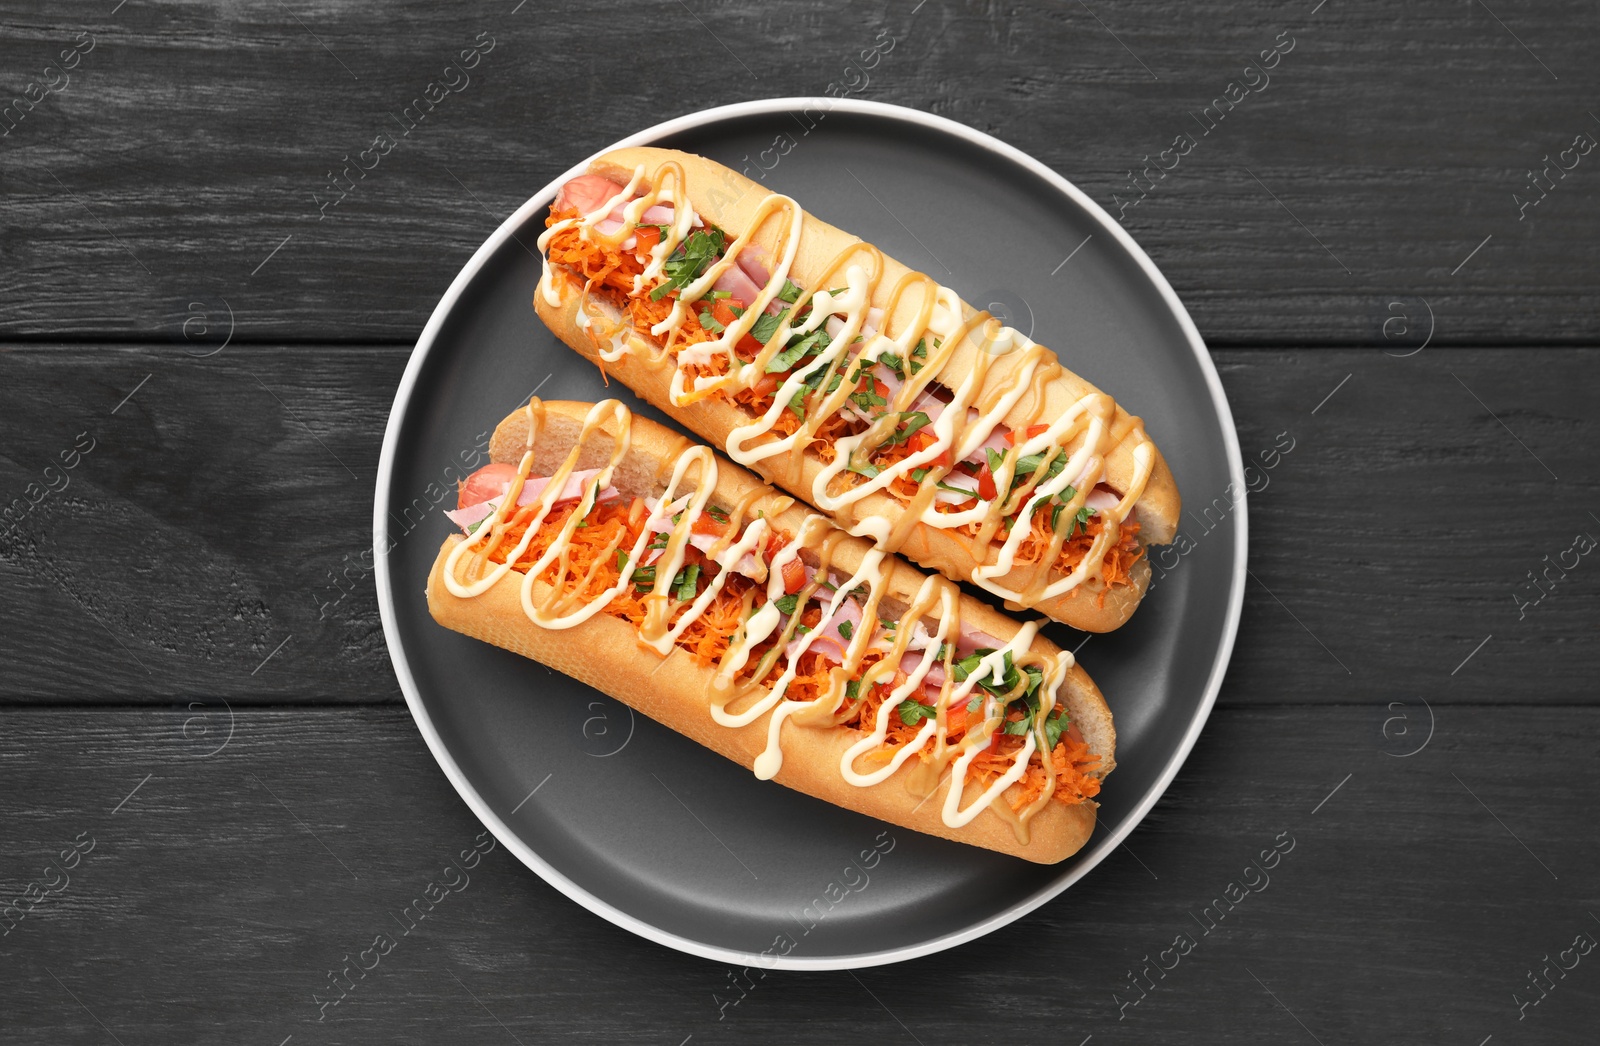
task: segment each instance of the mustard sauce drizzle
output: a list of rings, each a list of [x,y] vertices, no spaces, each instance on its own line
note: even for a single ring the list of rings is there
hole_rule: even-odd
[[[854,535],[872,538],[885,552],[899,550],[918,524],[948,530],[976,524],[975,565],[966,579],[1018,607],[1028,609],[1098,578],[1155,467],[1155,447],[1134,418],[1134,473],[1116,506],[1094,509],[1104,526],[1084,558],[1064,575],[1053,567],[1089,495],[1106,477],[1105,460],[1121,440],[1114,431],[1117,408],[1111,396],[1096,391],[1047,419],[1045,389],[1061,369],[1054,353],[981,311],[966,319],[958,294],[922,273],[905,273],[892,288],[882,314],[886,322],[899,315],[903,299],[917,303],[909,321],[893,334],[868,327],[868,315],[885,271],[884,255],[869,243],[853,242],[829,262],[797,299],[754,361],[739,360],[734,348],[786,285],[808,217],[795,200],[775,192],[761,199],[744,233],[729,241],[722,257],[676,294],[671,314],[643,337],[592,300],[588,283],[580,293],[580,320],[607,363],[631,355],[654,367],[671,366],[670,402],[682,408],[716,394],[752,389],[793,336],[812,333],[836,317],[840,323],[825,350],[802,361],[788,373],[765,412],[728,433],[724,451],[747,468],[778,455],[790,454],[792,487],[799,484],[803,450],[818,439],[817,430],[874,379],[865,368],[889,351],[908,363],[919,343],[927,354],[865,431],[835,440],[835,456],[815,477],[808,499]],[[777,261],[755,301],[713,341],[678,347],[683,321],[769,220],[778,223]],[[588,214],[555,222],[539,238],[541,253],[559,232],[573,228],[590,241],[617,248],[628,240],[648,206],[687,200],[687,177],[680,162],[669,159],[650,176],[642,163],[621,191]],[[938,510],[938,485],[992,436],[1010,413],[1026,400],[1033,407],[993,475],[997,496],[956,512]],[[936,442],[865,478],[855,471],[894,435],[901,414],[915,411],[918,397],[936,384],[953,395],[930,426]],[[666,261],[691,232],[697,219],[688,206],[675,206],[674,217],[635,283],[635,296],[661,284]],[[1074,491],[1055,515],[1047,551],[1031,570],[1018,571],[1017,556],[1035,513],[1069,488]],[[902,479],[918,483],[918,493],[895,518],[857,514],[861,501]],[[797,431],[783,436],[773,426],[798,395],[805,409]],[[538,291],[552,307],[564,301],[547,256]],[[1045,456],[1035,471],[1012,490],[1019,461],[1037,453]],[[621,228],[606,236],[596,228],[619,205],[625,210]],[[726,369],[710,376],[688,370],[721,359]],[[952,362],[966,345],[973,363],[963,375]],[[1007,517],[1014,521],[1004,542],[993,541]],[[1053,477],[1043,478],[1059,457],[1066,463]],[[836,390],[826,392],[835,375],[842,377]],[[1028,430],[1042,424],[1045,431],[1026,438]],[[822,370],[821,383],[806,382]],[[920,483],[910,476],[925,468]]]
[[[819,514],[807,513],[794,536],[765,564],[765,587],[747,592],[744,619],[713,674],[709,690],[709,714],[723,727],[743,729],[769,713],[766,744],[753,766],[757,777],[770,779],[782,769],[784,727],[834,729],[853,714],[848,688],[857,681],[859,694],[890,680],[916,642],[922,656],[878,709],[870,730],[842,756],[838,772],[851,785],[867,788],[885,781],[913,756],[927,750],[928,755],[906,777],[914,795],[931,795],[948,769],[952,780],[940,814],[949,827],[965,826],[985,808],[994,808],[1026,844],[1029,820],[1045,807],[1054,790],[1056,769],[1047,751],[1041,759],[1047,778],[1043,795],[1019,813],[994,800],[1026,773],[1032,755],[1044,747],[1045,724],[1074,660],[1071,653],[1037,654],[1031,650],[1040,622],[1028,622],[957,684],[954,657],[961,630],[960,594],[956,584],[938,575],[925,576],[892,630],[876,628],[896,564],[882,548],[872,548],[828,598],[824,584],[843,572],[835,559],[846,534]],[[516,475],[491,514],[451,550],[445,562],[444,584],[455,597],[475,598],[512,572],[577,467],[583,447],[601,432],[613,441],[609,458],[580,494],[578,505],[547,548],[520,576],[520,604],[530,620],[543,629],[566,629],[587,621],[628,589],[654,532],[648,522],[670,526],[666,548],[656,562],[638,642],[664,657],[672,654],[674,642],[713,602],[738,564],[763,550],[773,529],[758,504],[783,512],[793,501],[762,487],[737,500],[725,531],[705,554],[721,568],[693,600],[679,601],[671,588],[682,567],[695,520],[710,507],[718,480],[718,461],[709,447],[690,445],[674,457],[656,508],[632,546],[617,583],[586,602],[581,597],[596,567],[574,579],[568,565],[572,534],[593,509],[631,448],[632,415],[619,400],[604,400],[588,410],[578,436],[536,500],[529,526],[501,564],[489,557],[502,548],[547,421],[543,403],[535,397],[525,407],[529,433]],[[1029,665],[1039,668],[1038,711],[1009,769],[962,808],[971,762],[1004,727],[1007,704],[1023,693]],[[831,669],[828,689],[814,700],[784,700],[800,661],[847,599],[857,599],[863,624],[853,631],[842,663]],[[890,717],[901,702],[923,693],[925,676],[939,664],[944,673],[933,717],[883,765],[862,771],[857,765],[885,745]],[[948,740],[948,710],[969,702],[984,679],[1001,686],[1008,651],[1019,679],[1015,693],[999,695],[982,690],[982,711],[958,742]],[[775,604],[785,596],[784,565],[807,551],[815,565],[787,616]],[[824,616],[816,628],[801,635],[800,613],[815,596]],[[755,647],[776,638],[748,673]],[[621,548],[620,537],[595,563],[610,561]],[[536,582],[554,566],[557,584]],[[762,683],[782,661],[782,672],[770,686]],[[870,651],[881,658],[863,667]]]

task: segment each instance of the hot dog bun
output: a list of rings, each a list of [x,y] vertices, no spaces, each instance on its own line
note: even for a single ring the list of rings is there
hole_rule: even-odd
[[[742,765],[751,768],[766,745],[769,712],[740,729],[721,726],[710,715],[707,696],[714,668],[700,666],[688,652],[675,647],[665,659],[639,643],[634,624],[601,612],[573,628],[541,629],[523,611],[519,591],[524,575],[513,570],[476,598],[458,598],[444,584],[447,557],[462,537],[454,535],[445,542],[428,578],[427,600],[434,619],[446,627],[534,659],[586,683]],[[857,788],[840,776],[840,758],[864,734],[851,727],[803,727],[791,722],[784,726],[782,768],[774,779],[784,785],[839,805],[904,827],[1044,863],[1058,862],[1081,848],[1093,828],[1096,804],[1051,802],[1028,822],[1029,841],[1021,844],[1010,821],[990,807],[962,828],[947,827],[939,811],[953,776],[947,770],[933,796],[925,801],[904,786],[916,758],[880,784]],[[611,481],[625,495],[657,495],[664,486],[662,477],[689,442],[661,425],[634,417],[630,450]],[[1092,752],[1101,757],[1100,776],[1114,768],[1115,729],[1102,695],[1082,668],[1073,664],[1058,693]],[[719,460],[714,502],[729,505],[759,489],[765,492],[756,504],[777,527],[797,533],[807,511],[736,465]],[[589,403],[546,402],[546,422],[535,447],[534,473],[548,474],[566,455],[582,426]],[[500,423],[490,444],[492,461],[514,463],[522,458],[529,420],[520,410]],[[1021,626],[979,601],[963,595],[960,610],[963,623],[1004,641],[1014,636]],[[908,603],[924,575],[900,560],[889,567],[886,601]],[[842,571],[853,571],[872,546],[862,539],[847,539],[835,548],[833,563]],[[614,430],[609,424],[587,444],[579,466],[603,463],[611,453]],[[1039,636],[1031,649],[1053,657],[1059,648]],[[982,793],[970,780],[962,799],[964,806]],[[993,804],[1004,804],[1019,786],[1014,785]]]
[[[685,406],[673,406],[668,393],[673,373],[670,361],[651,364],[646,358],[659,352],[649,332],[626,327],[638,348],[614,362],[601,362],[596,342],[586,332],[580,304],[581,280],[553,280],[560,302],[552,304],[542,292],[533,296],[537,314],[561,340],[720,450],[734,429],[749,423],[750,415],[729,400],[713,396]],[[590,164],[590,172],[625,185],[642,164],[648,181],[664,162],[677,162],[685,171],[688,201],[697,213],[735,237],[745,232],[771,190],[715,162],[690,153],[637,146],[606,153]],[[1097,576],[1073,590],[1025,607],[1089,632],[1110,631],[1126,622],[1143,598],[1151,573],[1143,556],[1132,568],[1129,584],[1106,587]],[[993,559],[991,549],[958,532],[917,523],[897,551],[956,580],[970,581],[973,569]],[[1169,543],[1175,535],[1181,502],[1170,468],[1153,445],[1154,465],[1131,517],[1141,525],[1140,541],[1153,544]],[[1085,396],[1101,391],[1063,366],[1054,378],[1031,387],[1003,417],[1009,427],[1022,427],[1036,418],[1056,418]],[[803,287],[814,287],[833,258],[860,239],[807,213],[789,278]],[[1121,494],[1135,477],[1134,448],[1140,441],[1142,422],[1118,406],[1109,430],[1115,443],[1106,455],[1104,482]],[[762,476],[807,500],[824,463],[812,449],[774,455],[752,465]],[[894,287],[913,270],[885,255],[883,275],[876,283],[870,305],[886,309]],[[862,497],[856,514],[898,519],[903,503],[880,492]],[[982,348],[965,339],[948,365],[955,378],[970,372]],[[756,230],[752,240],[771,256],[777,253],[781,223],[768,219]],[[998,386],[1021,364],[1018,355],[1001,356],[991,364],[986,386]],[[884,323],[889,329],[912,322],[918,303],[908,294]],[[1015,589],[1033,574],[1024,566],[996,580]],[[962,301],[963,316],[970,320],[977,312]],[[1082,436],[1067,445],[1076,450]]]

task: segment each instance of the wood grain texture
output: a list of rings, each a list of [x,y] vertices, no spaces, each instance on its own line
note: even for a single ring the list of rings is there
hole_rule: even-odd
[[[403,709],[242,711],[232,742],[214,754],[182,738],[178,719],[139,709],[12,711],[0,741],[0,783],[9,805],[0,874],[5,899],[18,895],[82,832],[94,843],[64,887],[0,935],[8,1043],[117,1042],[404,1043],[506,1042],[807,1043],[862,1041],[941,1043],[1310,1041],[1296,1021],[1323,1042],[1577,1042],[1596,1020],[1600,985],[1588,956],[1519,1021],[1513,991],[1527,1001],[1526,972],[1589,932],[1600,841],[1575,811],[1600,785],[1588,739],[1600,725],[1594,708],[1454,708],[1441,716],[1431,743],[1411,758],[1391,758],[1380,733],[1381,701],[1341,707],[1218,711],[1173,787],[1125,848],[1067,893],[1020,922],[966,946],[901,965],[849,973],[749,973],[753,987],[731,989],[727,966],[674,953],[609,925],[551,889],[497,846],[411,934],[395,915],[481,830],[432,761]],[[387,931],[398,944],[319,1022],[327,974]],[[1155,960],[1187,933],[1191,952],[1142,992],[1128,990],[1129,970]],[[1243,871],[1276,843],[1284,852],[1263,871]],[[1216,904],[1232,884],[1247,895],[1230,911]],[[916,875],[887,861],[878,875]]]
[[[9,661],[0,689],[6,702],[137,701],[166,705],[194,694],[245,702],[398,702],[366,560],[379,439],[407,352],[390,348],[238,346],[195,360],[184,343],[167,347],[11,347],[0,351],[8,382],[0,395],[6,438],[0,457],[0,509],[47,487],[46,470],[87,431],[98,444],[0,538],[0,615]],[[1577,567],[1544,575],[1581,533],[1600,539],[1600,479],[1593,450],[1600,440],[1592,390],[1600,385],[1600,352],[1589,350],[1428,350],[1402,359],[1374,350],[1281,351],[1229,350],[1215,353],[1249,462],[1252,578],[1224,702],[1347,701],[1352,682],[1375,694],[1468,702],[1593,701],[1600,562],[1573,554]],[[1228,505],[1229,492],[1185,490],[1184,533],[1197,543]],[[1454,676],[1450,675],[1486,636],[1494,637]],[[1080,654],[1093,672],[1095,640]]]
[[[1600,336],[1600,304],[1590,274],[1600,251],[1599,161],[1560,153],[1581,133],[1600,135],[1594,104],[1600,73],[1588,52],[1600,14],[1583,0],[1538,5],[1348,2],[1257,8],[1222,1],[1001,6],[972,0],[865,4],[713,0],[648,10],[629,3],[359,4],[81,3],[0,6],[8,99],[64,77],[50,65],[87,32],[68,82],[0,122],[0,259],[9,292],[0,299],[0,335],[43,340],[177,336],[197,301],[231,303],[242,340],[410,342],[453,274],[500,219],[560,171],[608,142],[665,118],[751,97],[833,94],[909,105],[979,128],[1034,154],[1125,220],[1216,344],[1384,345],[1392,301],[1413,297],[1433,310],[1436,344],[1593,344]],[[494,41],[423,121],[400,119],[461,50]],[[327,179],[384,131],[401,140],[334,206]],[[1528,190],[1529,172],[1559,161],[1546,190]],[[705,74],[685,75],[684,55],[702,56]],[[1186,153],[1161,156],[1183,134],[1195,136]]]
[[[1216,0],[1008,5],[968,0],[591,3],[71,2],[0,3],[0,514],[0,946],[6,1043],[705,1043],[882,1041],[923,1043],[1588,1042],[1600,1012],[1600,959],[1551,966],[1579,933],[1600,934],[1593,821],[1600,560],[1571,554],[1578,533],[1600,537],[1600,350],[1600,156],[1560,157],[1580,133],[1600,138],[1594,4],[1349,0],[1260,7]],[[1170,791],[1122,849],[1067,894],[1008,928],[953,951],[893,967],[846,973],[744,975],[655,946],[589,914],[497,849],[411,934],[395,918],[482,830],[429,755],[398,695],[365,563],[379,439],[410,345],[451,278],[502,217],[578,158],[661,119],[747,98],[834,93],[944,114],[1031,152],[1117,215],[1169,278],[1212,346],[1251,469],[1251,580],[1222,702]],[[328,977],[382,932],[400,943],[333,1008]],[[398,122],[465,48],[493,39],[487,50],[414,128]],[[383,132],[400,142],[335,205],[327,178]],[[61,879],[49,860],[92,837],[61,892],[26,913],[13,900]],[[1184,489],[1190,539],[1203,542],[1217,492]],[[1200,919],[1233,882],[1249,894],[1219,923]],[[1185,133],[1194,144],[1167,173],[1140,173]],[[1220,121],[1203,114],[1235,81],[1248,93]],[[1286,836],[1295,844],[1267,873],[1244,869]]]

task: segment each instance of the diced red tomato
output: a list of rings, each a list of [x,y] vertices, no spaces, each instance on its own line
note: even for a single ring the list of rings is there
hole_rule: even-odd
[[[1028,427],[1023,441],[1029,440],[1048,430],[1049,426],[1046,424],[1035,424]],[[1017,432],[1016,430],[1008,430],[1005,436],[1006,441],[1008,445],[1015,445]]]
[[[786,594],[792,594],[798,592],[804,585],[806,580],[803,563],[797,558],[787,561],[781,570]]]
[[[751,389],[759,397],[769,396],[775,393],[784,380],[782,375],[773,373],[763,375]]]
[[[744,303],[736,299],[728,298],[722,298],[715,301],[712,306],[711,312],[713,319],[725,327],[733,324],[737,318],[732,309],[737,308],[743,311]]]
[[[651,225],[643,225],[636,227],[634,234],[636,238],[636,252],[647,254],[653,250],[660,242],[661,234],[659,226]]]
[[[968,715],[965,702],[962,702],[953,707],[947,708],[946,713],[946,728],[949,733],[962,733],[968,725]]]
[[[737,319],[732,310],[736,308],[743,310],[747,307],[740,299],[726,298],[715,302],[712,309],[713,318],[725,327],[731,325]],[[752,359],[759,354],[764,344],[746,332],[735,345],[735,353],[746,360]],[[768,378],[778,378],[778,375],[765,375],[761,382],[761,386],[765,385]],[[760,394],[768,394],[776,388],[776,383]]]
[[[909,444],[913,451],[919,452],[930,448],[937,443],[937,437],[925,428],[919,430],[912,435]],[[928,467],[949,468],[950,464],[950,448],[948,447],[929,463]]]
[[[889,390],[887,385],[874,376],[872,379],[872,385],[875,396],[883,400],[887,401],[889,397]]]
[[[978,474],[978,492],[980,497],[985,500],[995,500],[998,494],[993,474],[986,463]]]
[[[702,511],[700,515],[696,518],[691,528],[692,533],[707,534],[717,537],[724,535],[730,526],[730,522],[723,522],[718,520],[708,512]]]
[[[482,503],[505,494],[518,471],[517,466],[504,463],[491,463],[472,473],[462,485],[459,494],[458,509]]]

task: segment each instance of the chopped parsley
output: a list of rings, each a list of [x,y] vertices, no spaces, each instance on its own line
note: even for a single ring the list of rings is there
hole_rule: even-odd
[[[792,304],[797,301],[802,292],[800,288],[791,281],[785,279],[784,287],[778,294],[778,299]]]
[[[714,318],[710,310],[702,307],[698,314],[698,320],[703,328],[713,334],[721,334],[726,330],[725,326]]]
[[[991,650],[983,649],[955,662],[953,669],[953,677],[956,683],[965,682],[972,672],[977,670],[984,654],[993,652]]]
[[[764,313],[757,318],[748,335],[765,345],[776,333],[779,326],[788,315],[789,310],[784,309],[775,314]]]
[[[927,414],[921,411],[913,412],[900,412],[896,430],[886,442],[885,446],[891,446],[908,441],[912,436],[930,423],[930,419]]]
[[[787,594],[773,601],[773,605],[784,615],[792,615],[796,610],[798,603],[798,593]]]
[[[698,580],[700,575],[700,565],[692,564],[682,569],[674,580],[674,594],[679,602],[690,602],[696,597]]]
[[[1011,651],[1006,649],[1002,659],[1001,680],[994,681],[992,669],[978,682],[978,686],[999,697],[1007,696],[1026,676],[1027,682],[1022,695],[1023,700],[1036,704],[1035,695],[1043,680],[1043,671],[1034,665],[1024,666],[1020,673],[1014,663]],[[963,682],[979,670],[983,658],[996,652],[989,648],[981,648],[954,664],[953,678],[958,683]]]
[[[1078,510],[1066,536],[1070,538],[1080,528],[1086,529],[1087,521],[1097,514],[1095,509],[1085,506]],[[1069,486],[1057,496],[1057,502],[1052,509],[1050,523],[1052,530],[1056,529],[1061,513],[1066,506],[1058,499],[1064,497],[1070,501],[1075,492],[1073,488]]]
[[[925,361],[927,358],[927,348],[925,339],[920,339],[918,343],[915,347],[911,355],[912,359],[910,365],[911,374],[915,375],[921,370],[924,364],[917,361]],[[938,343],[938,339],[936,339],[936,346]]]
[[[852,640],[854,631],[853,625],[848,621],[842,621],[838,623],[837,630],[842,637],[847,641]]]
[[[1046,744],[1046,750],[1053,751],[1059,742],[1061,737],[1071,725],[1071,717],[1063,708],[1057,707],[1046,716],[1044,725]]]
[[[1042,451],[1024,457],[1018,460],[1012,483],[1013,488],[1024,482],[1038,471],[1049,451]],[[1038,483],[1044,483],[1060,474],[1065,467],[1067,456],[1066,451],[1062,450],[1055,453],[1048,467],[1038,479]]]
[[[820,328],[802,336],[777,354],[765,367],[765,373],[781,373],[790,370],[803,358],[819,354],[827,349],[830,343],[830,337]]]
[[[876,394],[876,381],[871,381],[848,398],[864,411],[872,414],[875,408],[887,405],[887,399]]]
[[[831,372],[831,376],[826,389],[826,394],[830,394],[837,390],[842,382],[844,370],[835,366],[818,369],[806,377],[803,384],[805,388],[813,391],[821,389],[824,378]],[[796,410],[801,414],[801,420],[804,420],[803,411]]]
[[[1071,725],[1071,716],[1058,706],[1045,716],[1043,725],[1045,745],[1044,751],[1053,751],[1060,741],[1061,737]],[[1031,702],[1024,718],[1006,722],[1003,727],[1003,733],[1012,736],[1025,736],[1032,732],[1038,709],[1036,702]]]
[[[666,261],[663,268],[668,280],[651,291],[651,300],[658,301],[674,290],[680,290],[696,280],[714,263],[724,250],[727,242],[727,236],[719,227],[711,226],[708,231],[696,231],[691,233]]]
[[[913,699],[908,699],[897,705],[897,711],[902,722],[908,726],[916,726],[924,719],[933,719],[937,717],[937,709]]]
[[[846,465],[847,471],[862,475],[870,479],[878,476],[882,471],[880,467],[867,463],[859,465],[852,464]]]
[[[637,587],[644,587],[654,585],[656,578],[656,567],[643,567],[633,570],[630,577],[631,582]],[[629,563],[629,554],[619,548],[616,552],[618,571],[626,574]]]

